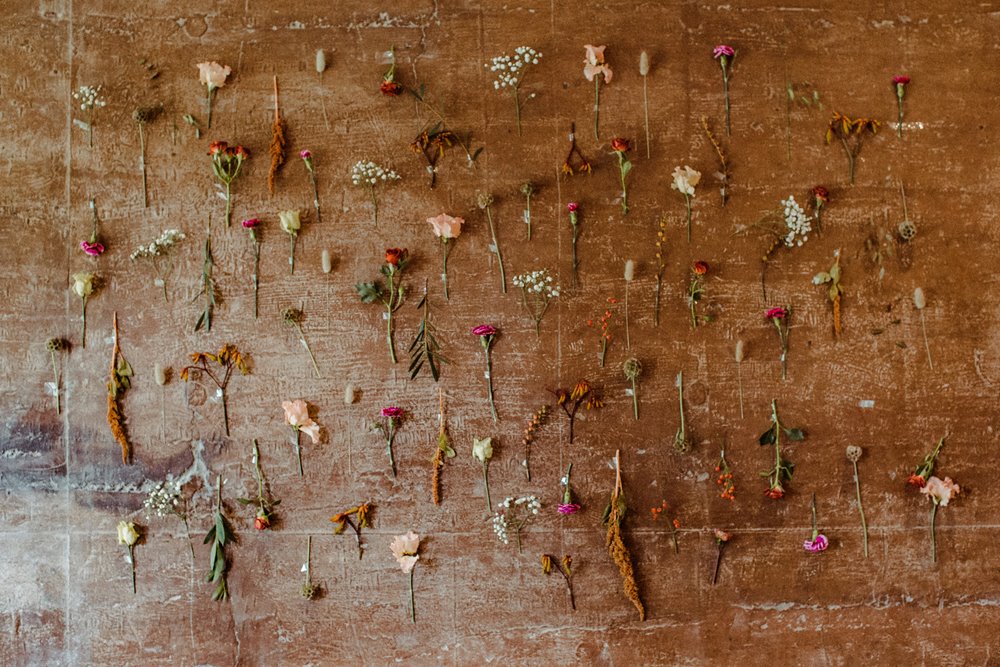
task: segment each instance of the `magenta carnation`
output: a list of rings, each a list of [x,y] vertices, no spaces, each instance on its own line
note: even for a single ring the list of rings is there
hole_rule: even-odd
[[[804,541],[803,546],[804,550],[810,553],[818,553],[827,549],[829,545],[828,539],[824,534],[819,534],[813,539]]]
[[[98,242],[94,242],[82,241],[80,244],[81,249],[88,255],[96,257],[104,253],[105,249],[104,245]]]
[[[497,329],[493,326],[488,324],[483,324],[473,328],[471,331],[473,335],[482,337],[495,335],[497,333]]]
[[[381,416],[385,417],[394,418],[399,418],[404,415],[404,411],[401,407],[390,406],[381,409]]]
[[[576,513],[580,511],[581,505],[574,503],[567,503],[558,505],[558,512],[563,515],[571,515]]]
[[[725,45],[717,45],[713,50],[713,58],[719,58],[722,56],[731,57],[735,55],[735,50],[731,46]]]
[[[782,319],[788,316],[788,312],[785,308],[781,307],[775,307],[770,309],[765,312],[765,319]]]

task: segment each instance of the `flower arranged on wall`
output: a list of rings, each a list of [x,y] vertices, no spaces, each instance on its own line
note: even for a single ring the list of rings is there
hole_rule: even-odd
[[[657,266],[655,275],[656,281],[655,286],[653,316],[654,326],[659,326],[660,304],[663,277],[666,267],[665,257],[666,229],[667,216],[663,213],[658,220],[657,225],[657,239],[655,243],[655,257]]]
[[[835,137],[841,142],[849,162],[849,176],[851,185],[855,184],[855,173],[856,159],[862,147],[864,140],[868,134],[875,136],[881,125],[880,121],[866,118],[860,118],[852,119],[834,111],[825,136],[828,146]]]
[[[522,438],[522,443],[524,447],[524,459],[523,463],[527,480],[531,482],[530,459],[530,449],[535,440],[537,431],[548,419],[551,408],[547,405],[542,405],[535,411],[525,427]]]
[[[902,137],[904,113],[903,107],[903,103],[908,85],[911,80],[909,76],[903,75],[897,75],[892,77],[892,82],[894,90],[896,94],[898,111],[897,132],[898,137]]]
[[[113,323],[113,348],[111,360],[109,378],[107,384],[107,419],[111,432],[122,451],[122,460],[124,464],[129,464],[131,449],[125,430],[125,418],[121,405],[125,392],[130,389],[134,372],[122,353],[120,348],[117,316],[115,312]]]
[[[744,419],[744,406],[742,380],[742,363],[745,357],[745,343],[742,339],[737,341],[734,350],[734,357],[737,365],[738,385],[738,392],[740,411],[740,418]]]
[[[222,479],[220,475],[217,480],[216,501],[212,525],[204,540],[204,544],[212,544],[210,552],[210,567],[205,581],[217,584],[212,596],[213,601],[226,600],[229,595],[227,579],[228,564],[225,549],[226,545],[236,542],[236,537],[224,513],[221,499]]]
[[[571,461],[568,465],[566,473],[560,480],[560,484],[562,487],[562,501],[557,508],[558,513],[564,516],[574,515],[582,509],[581,505],[575,501],[571,483],[571,473],[573,465]]]
[[[489,469],[489,463],[493,455],[492,438],[484,438],[482,439],[473,437],[472,454],[482,467],[485,489],[485,498],[487,506],[487,512],[492,512],[492,505],[490,493],[488,469]]]
[[[785,130],[786,146],[786,158],[791,164],[792,154],[791,125],[793,108],[798,107],[808,109],[823,109],[818,90],[809,82],[798,83],[786,80],[785,87],[785,96],[786,126]]]
[[[277,76],[273,76],[274,102],[274,118],[272,126],[272,138],[269,148],[270,162],[267,179],[269,193],[273,196],[276,176],[285,161],[286,142],[285,133],[286,122],[280,114],[279,105]]]
[[[181,369],[180,374],[181,379],[186,382],[193,378],[197,380],[202,376],[206,376],[216,385],[222,404],[226,435],[230,436],[227,397],[226,391],[235,369],[243,376],[250,374],[245,358],[234,344],[228,343],[223,345],[218,354],[203,352],[192,353],[190,357],[193,363]]]
[[[722,489],[719,497],[734,502],[735,500],[735,489],[734,476],[732,472],[731,466],[726,456],[724,448],[720,452],[720,458],[714,469],[717,474],[716,483]]]
[[[166,278],[172,270],[170,263],[165,269],[161,264],[162,260],[178,242],[186,238],[185,234],[177,229],[166,229],[155,239],[148,244],[139,246],[130,254],[130,260],[134,260],[148,258],[152,260],[153,265],[156,275],[155,284],[161,287],[163,293],[164,301],[167,302]]]
[[[642,368],[641,363],[634,357],[626,360],[623,364],[623,372],[627,381],[631,383],[631,387],[630,391],[633,404],[633,411],[635,420],[639,420],[638,401],[638,380],[642,372]]]
[[[188,517],[187,502],[182,493],[182,484],[180,480],[168,478],[155,484],[143,504],[147,521],[154,516],[159,517],[175,516],[182,521],[193,565],[195,558],[194,548],[191,543]]]
[[[646,141],[646,146],[647,160],[651,154],[650,147],[650,136],[648,106],[648,97],[647,78],[650,71],[650,59],[647,52],[643,50],[640,55],[639,66],[639,72],[643,80],[643,97],[644,119],[644,125]]]
[[[726,128],[727,136],[731,135],[730,108],[729,85],[729,78],[732,72],[732,64],[735,58],[736,53],[732,46],[724,45],[717,45],[713,50],[713,58],[718,61],[722,71]]]
[[[631,149],[629,140],[621,137],[616,137],[611,141],[612,152],[616,157],[618,162],[622,201],[621,203],[623,215],[627,215],[629,210],[628,203],[628,195],[626,179],[632,168],[632,164],[626,155]]]
[[[932,508],[930,518],[931,552],[933,562],[937,562],[936,537],[936,515],[939,507],[947,506],[951,500],[959,495],[962,489],[947,476],[944,480],[932,475],[920,491],[932,501]]]
[[[290,243],[289,257],[288,261],[290,268],[290,273],[294,275],[295,259],[295,249],[299,233],[301,229],[301,222],[300,213],[297,209],[279,211],[279,223],[282,230],[289,235]]]
[[[404,90],[403,85],[396,81],[396,74],[397,64],[395,54],[395,48],[391,47],[389,54],[390,65],[387,71],[383,75],[380,87],[380,92],[385,96],[392,97],[399,96]]]
[[[96,274],[92,272],[78,272],[71,276],[72,283],[71,288],[74,294],[81,299],[82,306],[81,347],[86,348],[86,314],[87,302],[94,292],[96,288],[97,278]]]
[[[769,487],[765,494],[769,499],[781,499],[785,493],[784,483],[790,481],[795,465],[783,458],[781,446],[781,437],[783,433],[790,441],[803,441],[806,434],[799,428],[785,428],[779,420],[776,400],[772,399],[771,405],[772,409],[771,424],[767,430],[759,437],[758,442],[761,446],[773,445],[775,453],[775,466],[768,471],[762,472],[761,476],[768,478]]]
[[[387,343],[392,363],[397,363],[395,348],[393,315],[401,306],[405,298],[405,291],[402,283],[403,273],[409,262],[409,254],[406,248],[386,248],[385,253],[385,263],[380,267],[380,271],[386,279],[385,286],[378,280],[366,283],[358,283],[355,287],[363,303],[371,303],[380,302],[386,310]]]
[[[862,447],[851,445],[846,448],[846,457],[852,463],[854,472],[853,478],[855,484],[856,494],[863,535],[863,549],[864,557],[868,558],[868,530],[862,503],[860,480],[858,472],[858,462],[862,456]]]
[[[585,157],[580,150],[576,141],[575,130],[575,123],[571,123],[571,127],[568,139],[571,144],[560,173],[570,176],[579,173],[585,173],[590,174],[592,171],[592,167],[589,161]]]
[[[572,557],[568,554],[564,555],[562,559],[558,559],[554,556],[549,554],[542,554],[541,561],[543,574],[547,575],[551,573],[554,563],[556,569],[563,577],[567,586],[571,608],[574,612],[576,610],[574,590],[572,580],[573,573],[571,568],[572,564]]]
[[[226,226],[229,227],[231,223],[232,199],[232,184],[238,176],[244,163],[250,156],[249,152],[242,146],[230,147],[225,141],[213,141],[210,146],[209,154],[212,160],[213,171],[218,180],[225,186],[225,194],[224,198],[226,202],[225,216]]]
[[[579,285],[578,267],[579,263],[577,251],[577,242],[580,234],[579,203],[570,201],[567,205],[568,216],[572,232],[572,263],[574,284]]]
[[[787,199],[781,201],[780,213],[772,212],[767,214],[762,221],[765,225],[765,229],[772,237],[772,242],[762,256],[761,280],[762,296],[766,302],[766,272],[772,254],[780,247],[800,247],[806,243],[812,230],[812,218],[808,216],[791,194]]]
[[[307,352],[312,364],[316,378],[319,379],[321,376],[318,365],[304,334],[302,327],[302,323],[304,319],[304,315],[303,311],[297,308],[286,308],[282,314],[284,324],[295,329],[299,337],[300,342]]]
[[[259,301],[258,297],[259,283],[260,239],[258,235],[258,230],[261,225],[261,221],[257,218],[249,218],[241,221],[242,227],[247,230],[253,247],[254,257],[254,265],[253,272],[251,277],[254,291],[254,319],[258,318],[258,307]]]
[[[88,136],[88,141],[89,147],[93,148],[93,129],[95,113],[96,109],[102,108],[106,106],[106,101],[100,96],[102,85],[94,86],[80,86],[77,90],[73,92],[73,97],[79,104],[81,111],[85,112],[86,117],[86,121],[82,122],[78,121],[75,123],[86,129]]]
[[[397,468],[393,453],[393,444],[399,428],[406,418],[406,413],[404,409],[396,406],[389,406],[381,409],[380,414],[380,421],[373,422],[371,426],[371,430],[381,432],[386,442],[386,451],[389,461],[393,477],[397,477]]]
[[[574,432],[575,420],[578,410],[582,405],[587,410],[603,408],[603,400],[598,389],[593,388],[587,380],[581,379],[575,384],[571,390],[558,389],[551,392],[556,396],[557,403],[569,419],[569,443],[572,444],[574,440]]]
[[[825,207],[830,201],[830,194],[826,187],[818,185],[811,190],[811,201],[812,209],[814,213],[813,217],[816,223],[816,228],[817,232],[822,231],[822,212]]]
[[[509,544],[511,533],[515,537],[518,548],[518,554],[522,553],[522,546],[521,533],[528,524],[538,515],[541,508],[541,502],[533,495],[519,497],[509,496],[499,503],[492,519],[493,529],[497,539],[505,545]]]
[[[780,359],[782,368],[782,379],[787,379],[788,335],[789,337],[789,322],[791,315],[791,306],[779,306],[770,308],[764,313],[765,319],[774,326],[779,336],[779,341],[781,349]]]
[[[293,439],[300,477],[303,476],[303,470],[301,454],[301,433],[306,433],[310,438],[312,443],[316,444],[319,440],[320,434],[320,426],[310,418],[307,403],[300,398],[293,401],[283,401],[282,405],[285,415],[285,422],[292,429],[294,440]]]
[[[105,246],[100,240],[98,233],[99,220],[96,208],[95,199],[90,199],[90,207],[92,214],[92,230],[88,241],[80,241],[80,249],[87,255],[93,257],[100,257],[105,251]]]
[[[227,78],[232,71],[230,67],[221,65],[213,61],[209,62],[198,63],[199,75],[200,82],[206,86],[207,90],[206,103],[207,127],[211,129],[212,113],[212,101],[215,90],[224,86]]]
[[[419,536],[411,530],[407,534],[395,536],[390,546],[392,552],[404,574],[409,574],[409,605],[411,622],[415,624],[415,615],[413,573],[415,566],[420,557],[418,553],[420,542]]]
[[[683,390],[683,370],[676,375],[675,383],[678,393],[680,423],[674,439],[673,448],[679,453],[687,453],[691,447],[691,442],[687,434],[684,409]]]
[[[697,305],[702,299],[705,292],[704,283],[704,278],[708,273],[710,269],[708,263],[700,260],[693,263],[691,270],[688,291],[688,303],[690,312],[692,328],[697,328],[699,321],[710,322],[709,316],[699,316],[697,310]]]
[[[426,85],[422,84],[417,87],[408,89],[420,106],[428,111],[434,117],[426,121],[416,139],[411,145],[412,150],[423,154],[428,163],[428,171],[430,175],[430,187],[434,188],[436,180],[436,164],[444,154],[444,150],[456,144],[466,153],[467,167],[472,170],[475,166],[475,161],[484,149],[483,145],[473,151],[472,146],[472,132],[467,133],[466,138],[450,128],[447,119],[439,108],[431,102],[426,90]]]
[[[827,290],[827,295],[832,305],[833,313],[833,327],[834,335],[839,337],[842,332],[841,321],[841,301],[844,290],[840,282],[841,275],[840,260],[840,249],[834,251],[835,262],[828,271],[819,273],[813,277],[812,281],[814,285],[828,285]]]
[[[448,281],[447,262],[450,249],[449,241],[457,239],[461,233],[462,226],[465,222],[463,218],[455,217],[443,213],[435,217],[427,218],[427,222],[432,225],[433,232],[441,241],[442,245],[443,267],[441,276],[444,288],[446,300],[450,299],[448,287]]]
[[[675,555],[679,553],[678,535],[681,525],[679,518],[675,516],[669,523],[671,531],[671,539],[673,551]],[[651,508],[651,515],[654,522],[658,522],[661,515],[669,509],[668,503],[663,499],[660,507],[655,507]]]
[[[216,299],[216,285],[214,279],[214,257],[212,251],[210,224],[210,218],[206,226],[208,231],[203,247],[203,258],[201,282],[202,286],[198,296],[203,296],[205,300],[201,313],[196,321],[194,331],[198,332],[204,326],[206,333],[210,332],[212,324]]]
[[[560,288],[558,284],[554,284],[554,280],[547,269],[541,269],[516,275],[512,280],[513,285],[521,288],[521,304],[524,310],[533,318],[536,334],[540,336],[540,323],[552,300],[560,296]]]
[[[913,298],[914,306],[920,315],[921,326],[929,368],[933,371],[933,363],[926,328],[925,317],[923,312],[926,307],[926,297],[922,288],[918,287],[914,289]]]
[[[254,505],[258,506],[254,520],[254,528],[259,531],[267,530],[271,525],[274,509],[282,501],[272,499],[270,493],[265,493],[265,482],[260,462],[260,453],[257,439],[253,439],[252,458],[257,486],[257,494],[255,498],[237,498],[238,503],[245,506]]]
[[[686,165],[682,168],[676,166],[672,175],[673,181],[671,184],[671,188],[676,190],[685,197],[686,211],[687,237],[689,244],[691,240],[691,225],[692,217],[691,198],[695,196],[695,187],[700,181],[701,173]]]
[[[490,251],[495,254],[497,259],[502,291],[505,295],[507,291],[506,280],[503,259],[498,240],[492,214],[492,206],[494,199],[492,195],[487,193],[479,193],[477,197],[477,204],[479,208],[485,211],[492,240]]]
[[[313,193],[314,204],[314,208],[316,215],[316,223],[321,222],[321,211],[318,190],[317,177],[313,153],[308,149],[300,151],[299,155],[308,172]]]
[[[363,558],[364,548],[361,537],[361,531],[365,528],[371,527],[371,515],[373,511],[373,505],[369,502],[364,502],[338,513],[329,520],[337,524],[334,534],[338,535],[343,533],[348,526],[354,531],[356,537],[359,559]]]
[[[531,198],[535,191],[535,187],[529,180],[520,186],[519,190],[525,197],[525,207],[522,214],[525,223],[527,227],[527,241],[531,240],[532,225],[531,206]]]
[[[588,327],[596,328],[599,330],[600,338],[599,365],[603,368],[605,364],[606,355],[609,345],[614,337],[610,330],[614,319],[615,311],[611,308],[619,302],[615,297],[608,297],[606,300],[608,304],[598,322],[596,327],[593,319],[587,321]]]
[[[703,132],[714,150],[719,166],[719,170],[713,174],[714,178],[719,182],[719,191],[722,205],[725,206],[728,201],[731,177],[729,160],[721,143],[712,130],[707,117],[703,115],[700,120]]]
[[[136,569],[134,559],[134,547],[140,539],[140,535],[139,530],[134,522],[121,520],[117,525],[117,538],[118,544],[126,547],[127,551],[127,561],[130,565],[133,594],[136,594]]]
[[[713,529],[713,535],[716,543],[717,553],[712,582],[712,586],[716,584],[721,563],[723,551],[725,547],[731,539],[731,534],[725,531],[718,529]]]
[[[153,106],[140,106],[133,110],[132,117],[137,125],[140,141],[140,158],[139,162],[141,175],[142,192],[143,204],[144,208],[148,207],[147,180],[145,136],[145,126],[157,118],[163,107]]]
[[[624,496],[620,465],[620,451],[616,450],[614,465],[616,476],[615,486],[611,495],[609,503],[604,512],[602,523],[607,527],[606,542],[609,554],[618,568],[623,584],[623,591],[627,599],[634,605],[638,612],[640,621],[645,620],[645,609],[639,594],[638,584],[635,578],[631,554],[624,542],[622,534],[622,525],[628,509]]]
[[[53,373],[53,381],[51,389],[57,414],[61,414],[61,379],[59,359],[56,356],[68,348],[68,344],[63,338],[49,338],[46,343],[46,348],[50,356]]]
[[[429,305],[429,299],[425,280],[425,284],[422,297],[416,308],[422,311],[421,321],[414,339],[408,349],[410,357],[409,372],[411,380],[416,378],[426,362],[435,383],[439,380],[441,364],[449,361],[440,353],[440,346],[435,335],[435,326],[430,322]]]
[[[907,484],[921,488],[923,488],[933,473],[940,452],[945,442],[945,437],[941,437],[934,448],[922,461],[915,469],[913,473],[907,478]]]
[[[811,538],[803,542],[803,549],[808,553],[818,553],[826,550],[829,545],[829,540],[825,535],[819,532],[816,515],[816,502],[815,493],[813,493],[811,506],[812,528],[812,534]]]
[[[487,380],[488,394],[488,399],[491,412],[494,422],[498,421],[498,416],[495,404],[494,397],[491,348],[498,331],[497,327],[487,324],[481,324],[472,329],[472,334],[479,337],[484,352],[486,363],[486,367],[485,376]]]
[[[483,65],[495,74],[496,78],[493,83],[496,90],[509,90],[514,100],[518,134],[521,135],[521,112],[522,102],[519,94],[519,90],[530,66],[539,64],[539,59],[544,55],[529,46],[520,46],[515,48],[514,55],[504,54],[492,58],[490,63]],[[531,99],[535,95],[531,94],[527,99]]]
[[[612,76],[612,70],[605,60],[605,45],[597,46],[585,45],[584,75],[587,80],[594,82],[595,88],[594,111],[594,131],[595,139],[599,139],[599,123],[600,77],[603,76],[605,85],[611,82]]]
[[[377,226],[378,218],[378,202],[376,194],[376,186],[382,183],[388,183],[400,180],[401,176],[393,170],[379,165],[371,161],[358,161],[352,168],[351,180],[353,185],[367,188],[373,207],[373,221]]]
[[[445,462],[445,458],[454,458],[456,454],[450,443],[447,432],[443,392],[439,387],[439,426],[435,454],[432,460],[433,465],[432,482],[432,499],[435,505],[439,505],[441,501],[441,475]]]

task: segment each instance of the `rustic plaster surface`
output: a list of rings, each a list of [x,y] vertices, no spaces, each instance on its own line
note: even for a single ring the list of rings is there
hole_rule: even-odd
[[[993,190],[998,13],[992,3],[717,3],[423,2],[382,3],[7,0],[0,18],[0,141],[4,163],[0,180],[0,366],[3,378],[0,432],[0,663],[7,665],[646,664],[997,664],[1000,593],[996,577],[993,418],[1000,374]],[[414,296],[428,279],[440,339],[450,360],[438,386],[388,363],[379,310],[359,303],[352,285],[374,276],[386,245],[409,247],[416,258],[407,280]],[[816,183],[832,190],[823,234],[778,257],[769,273],[769,302],[794,304],[788,381],[780,380],[775,332],[763,323],[758,260],[765,239],[740,233],[791,193],[802,201]],[[434,191],[409,144],[429,115],[409,98],[385,99],[377,90],[389,46],[396,45],[404,84],[424,83],[454,128],[486,147],[472,171],[455,148],[443,158]],[[260,320],[252,319],[251,251],[244,229],[225,229],[206,150],[212,138],[245,145],[253,156],[236,185],[235,218],[264,218]],[[565,287],[536,338],[513,290],[501,298],[477,192],[492,192],[508,274],[548,266]],[[469,453],[473,435],[498,438],[491,474],[492,497],[537,493],[546,509],[524,538],[524,554],[498,544],[485,517],[480,469]],[[821,139],[831,110],[895,121],[891,78],[912,74],[903,141],[888,127],[862,151],[855,187],[846,184],[846,159]],[[605,550],[599,517],[614,479],[608,460],[619,447],[631,514],[625,526],[649,618],[639,623]],[[597,335],[585,322],[599,316],[607,296],[623,296],[622,268],[629,257],[639,264],[630,292],[632,353],[642,361],[641,421],[633,421],[620,365],[627,355],[619,327],[604,370],[596,365]],[[231,384],[232,438],[223,436],[219,403],[175,376],[189,352],[214,349],[232,341],[253,358],[253,374]],[[533,481],[524,480],[520,434],[532,410],[581,376],[604,388],[607,406],[582,418],[570,447],[564,418],[543,427],[532,453]],[[705,114],[721,129],[721,76],[710,49],[722,41],[739,49],[733,80],[732,199],[724,209],[710,184],[715,162],[698,124]],[[912,467],[944,432],[950,434],[939,468],[963,486],[963,496],[939,514],[939,563],[929,563],[926,500],[903,484]],[[325,219],[315,224],[306,170],[291,156],[272,198],[265,187],[273,75],[279,76],[291,149],[315,153]],[[119,313],[122,348],[138,374],[124,404],[136,462],[125,467],[104,419],[112,313]],[[220,474],[239,543],[231,551],[231,600],[216,604],[204,579],[212,482]],[[786,452],[797,467],[790,494],[780,503],[762,498],[771,451],[756,446],[773,398],[809,438]],[[523,43],[545,54],[525,83],[524,136],[516,135],[510,98],[494,91],[484,61]],[[186,477],[197,562],[192,566],[181,522],[144,519],[140,505],[152,482],[170,474]],[[900,179],[919,234],[879,283],[862,247],[874,224],[891,230],[901,220]],[[281,508],[274,530],[258,534],[235,496],[253,493],[250,439],[260,439],[263,468]],[[308,399],[325,431],[322,445],[304,447],[305,479],[298,476],[279,401]],[[170,226],[189,235],[174,257],[164,304],[149,265],[131,264],[128,254]],[[198,141],[180,116],[204,113],[195,62],[229,63],[235,72],[216,100],[213,128]],[[220,301],[212,333],[195,333],[202,245],[210,214]],[[606,44],[616,78],[601,91],[601,143],[590,132],[593,87],[581,77],[583,43]],[[404,180],[380,191],[380,223],[374,227],[365,193],[349,185],[350,165],[363,158],[392,165]],[[406,614],[406,580],[388,552],[390,537],[410,529],[426,535],[416,573],[417,624]],[[444,211],[468,219],[449,262],[452,298],[445,304],[439,288],[439,247],[424,219]],[[844,336],[833,341],[828,303],[809,278],[828,267],[836,247],[844,252]],[[445,392],[449,432],[459,455],[444,470],[442,505],[429,498],[439,387]],[[481,350],[468,329],[486,320],[502,328],[494,353],[500,423],[494,426],[485,404]],[[389,476],[381,444],[367,424],[388,403],[412,413],[397,440],[399,479]],[[351,535],[333,536],[329,516],[365,499],[378,507],[361,562]],[[692,332],[684,298],[691,260],[712,264],[706,304],[716,321]],[[617,134],[637,140],[628,217],[621,216],[608,140]],[[695,199],[693,243],[684,240],[682,198],[669,188],[669,172],[684,163],[707,175]],[[102,83],[108,104],[96,117],[93,150],[75,123],[74,88]],[[141,202],[134,107],[159,103],[165,111],[148,129],[149,208]],[[105,282],[88,307],[89,345],[78,346],[79,302],[68,290],[69,274],[89,268]],[[652,327],[655,220],[669,216],[662,324]],[[825,109],[793,111],[790,162],[785,145],[785,81],[813,83]],[[863,560],[847,443],[865,446],[861,469],[872,556]],[[578,612],[570,612],[560,579],[540,575],[540,553],[574,555]],[[64,414],[52,408],[46,339],[55,335],[75,343],[63,362]],[[124,517],[146,526],[136,553],[139,594],[133,595],[114,524]],[[556,180],[572,121],[595,174]],[[582,203],[581,287],[572,290],[566,201]],[[674,375],[683,369],[693,452],[677,456]],[[305,213],[293,277],[276,211],[291,206]],[[299,305],[323,376],[319,380],[280,312]],[[561,474],[570,460],[583,513],[566,519],[555,514]],[[648,49],[652,159],[645,159],[638,57]],[[812,492],[831,548],[817,557],[803,553]],[[713,469],[722,445],[736,469],[737,501],[719,500]],[[95,198],[108,253],[93,261],[76,247],[90,233],[89,199]],[[682,522],[679,555],[648,511],[665,499]],[[307,534],[313,536],[313,573],[324,594],[313,602],[299,596]],[[521,182],[536,183],[534,239],[523,242]],[[926,324],[934,365],[930,370],[911,294],[918,285],[927,292]],[[733,532],[716,587],[711,585],[715,526]],[[399,349],[403,354],[419,321],[414,297],[399,313]],[[744,420],[739,415],[733,346],[746,339]],[[326,48],[330,67],[320,79],[312,66],[316,48]],[[156,362],[176,369],[162,389],[152,379]],[[162,75],[149,82],[139,59],[154,62]],[[324,247],[336,258],[332,274],[320,271]],[[347,382],[359,389],[358,403],[342,402]]]

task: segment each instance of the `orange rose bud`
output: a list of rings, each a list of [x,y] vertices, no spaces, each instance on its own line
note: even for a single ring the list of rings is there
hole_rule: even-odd
[[[399,96],[403,91],[403,86],[397,82],[392,80],[383,80],[380,86],[380,92],[386,96]]]
[[[628,140],[620,137],[615,137],[617,138],[612,139],[611,146],[614,151],[623,153],[630,151],[630,144]]]
[[[772,499],[779,499],[783,498],[784,494],[784,490],[780,487],[774,487],[769,489],[765,492],[765,496]]]
[[[259,531],[267,530],[270,526],[270,518],[265,514],[259,514],[255,517],[254,524],[254,528]]]
[[[709,266],[706,262],[702,261],[696,261],[693,266],[693,270],[696,275],[701,276],[706,275],[709,270]]]
[[[908,484],[922,488],[926,483],[926,479],[922,476],[914,473],[910,475],[907,481]]]
[[[227,151],[228,146],[227,142],[223,141],[214,141],[210,144],[209,155],[215,155],[219,153],[223,153]]]
[[[385,252],[385,259],[387,263],[395,267],[398,267],[401,261],[405,259],[407,255],[407,249],[395,248],[387,248]]]

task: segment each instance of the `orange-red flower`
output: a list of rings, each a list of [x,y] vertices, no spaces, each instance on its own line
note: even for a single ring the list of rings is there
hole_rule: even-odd
[[[922,476],[914,473],[909,476],[907,483],[920,488],[922,488],[926,485],[926,479]]]
[[[408,250],[399,248],[387,248],[385,252],[385,259],[388,264],[398,268],[400,263],[405,260],[408,254]]]
[[[814,187],[812,192],[816,202],[820,202],[825,203],[829,202],[829,192],[825,187],[821,186]]]
[[[259,531],[267,530],[270,526],[270,517],[265,514],[259,514],[255,517],[254,524],[254,528]]]
[[[706,275],[709,270],[709,266],[707,262],[701,261],[696,261],[693,265],[693,271],[696,275],[701,276]]]
[[[770,488],[765,492],[765,496],[772,499],[779,499],[783,498],[784,494],[784,490],[779,486]]]
[[[228,147],[228,143],[224,141],[213,141],[210,145],[209,151],[208,155],[215,155],[221,153],[225,153]]]
[[[630,151],[630,144],[628,140],[620,137],[615,137],[617,138],[612,139],[611,146],[614,151],[624,153]]]
[[[393,80],[383,80],[380,86],[380,92],[386,96],[399,96],[403,91],[403,85]]]

